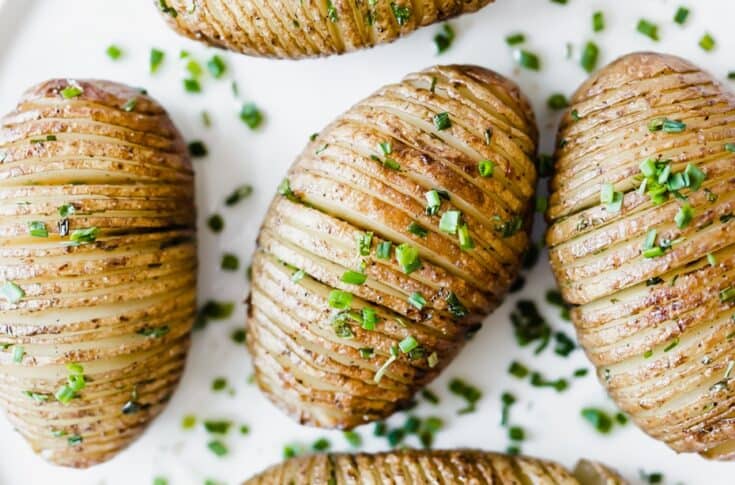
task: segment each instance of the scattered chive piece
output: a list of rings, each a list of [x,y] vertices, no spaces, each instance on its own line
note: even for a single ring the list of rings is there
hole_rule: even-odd
[[[658,29],[657,25],[645,19],[640,19],[637,25],[636,30],[640,33],[648,37],[654,41],[659,41]]]
[[[192,415],[185,415],[182,419],[181,424],[182,428],[186,430],[192,429],[195,427],[196,423],[196,417]]]
[[[579,121],[581,118],[579,114],[577,109],[573,109],[570,114],[570,115],[574,122],[575,121]]]
[[[390,6],[393,14],[399,26],[403,26],[406,25],[410,18],[412,13],[410,8],[406,6],[400,5],[394,2],[390,2]]]
[[[207,446],[212,453],[219,457],[225,456],[228,452],[228,448],[219,440],[215,440],[210,442],[209,442]]]
[[[359,448],[362,443],[362,439],[360,435],[356,431],[350,430],[352,431],[344,431],[343,435],[345,439],[352,448]]]
[[[686,186],[690,188],[690,190],[694,191],[698,190],[701,186],[706,177],[705,173],[695,165],[690,163],[687,166],[685,170],[684,175],[686,182]]]
[[[362,310],[362,321],[361,328],[371,331],[374,330],[377,322],[377,318],[376,311],[373,309],[365,306]],[[371,351],[372,354],[372,348]]]
[[[525,35],[522,33],[515,33],[508,35],[505,39],[506,43],[510,46],[514,46],[522,43],[525,42]]]
[[[735,143],[728,143],[724,145],[725,150],[732,153],[735,153]]]
[[[407,302],[419,310],[422,310],[427,303],[425,298],[418,292],[415,292],[410,295]]]
[[[654,227],[647,232],[643,247],[643,250],[647,250],[653,248],[655,245],[655,243],[657,235],[657,231]]]
[[[516,361],[512,361],[508,369],[509,374],[519,379],[524,379],[529,373],[528,368],[522,364]]]
[[[522,427],[515,426],[508,429],[508,435],[511,440],[518,441],[523,441],[525,438],[525,433]]]
[[[439,228],[441,231],[450,234],[456,234],[459,225],[461,214],[459,211],[454,210],[450,210],[445,212],[440,219]]]
[[[48,231],[44,222],[40,221],[29,221],[28,226],[29,234],[34,237],[41,237],[45,238],[48,237]]]
[[[510,409],[512,405],[516,403],[516,399],[514,395],[507,392],[503,392],[501,396],[502,409],[501,416],[501,425],[506,426],[508,422],[509,414]]]
[[[231,271],[237,271],[239,268],[239,258],[235,255],[230,253],[226,253],[222,255],[221,262],[221,266],[220,264],[222,270]]]
[[[683,25],[686,21],[689,15],[690,11],[686,7],[680,6],[677,10],[674,17],[674,22],[680,25]]]
[[[548,198],[544,196],[538,196],[536,197],[535,202],[535,211],[542,214],[545,213],[548,207]]]
[[[704,50],[708,52],[712,51],[716,45],[715,39],[708,32],[699,40],[699,46]]]
[[[468,315],[468,311],[466,307],[462,304],[458,297],[452,292],[450,292],[445,301],[446,301],[449,310],[452,315],[456,319],[462,318]]]
[[[434,392],[427,388],[426,388],[421,391],[421,393],[422,397],[430,403],[435,405],[439,404],[440,400],[439,398]]]
[[[390,365],[397,359],[399,350],[397,346],[393,345],[390,350],[390,356],[375,373],[374,380],[375,383],[379,383],[382,379]],[[378,430],[378,425],[382,423],[376,424],[376,430],[375,432],[377,436]]]
[[[221,57],[215,54],[207,63],[208,70],[212,76],[216,79],[218,79],[222,77],[226,70],[226,65]]]
[[[731,301],[735,300],[735,287],[728,287],[728,288],[721,290],[719,294],[720,301],[723,303],[731,302]]]
[[[258,108],[254,103],[247,103],[242,106],[240,113],[240,118],[251,130],[255,130],[262,124],[263,118],[262,112]]]
[[[418,342],[413,336],[408,336],[401,340],[398,345],[400,350],[404,353],[409,353],[420,346]]]
[[[208,227],[215,233],[221,233],[224,228],[224,220],[221,215],[217,214],[213,214],[208,218],[207,223]]]
[[[558,111],[567,108],[569,105],[567,98],[563,94],[559,93],[553,93],[547,100],[547,106],[554,111]]]
[[[203,422],[205,429],[208,433],[227,435],[233,423],[231,421],[213,420],[208,420]]]
[[[358,234],[357,238],[358,254],[362,256],[369,256],[372,244],[373,233],[369,231],[367,232]]]
[[[462,409],[457,413],[461,414],[466,414],[475,411],[476,403],[482,398],[482,392],[475,387],[458,378],[455,378],[450,381],[449,386],[450,392],[464,399],[467,403],[467,407]]]
[[[468,250],[476,248],[474,242],[469,233],[469,229],[467,224],[460,224],[457,230],[460,248],[463,250]]]
[[[333,4],[331,0],[327,0],[327,17],[331,23],[336,23],[339,19],[338,13],[336,8]]]
[[[494,170],[494,165],[492,161],[488,160],[483,160],[478,163],[478,171],[482,177],[492,177]]]
[[[674,219],[676,224],[679,229],[685,228],[691,221],[693,217],[693,210],[691,204],[686,203],[680,207]]]
[[[99,229],[96,227],[89,228],[77,229],[70,234],[69,238],[74,246],[93,243],[96,239],[99,233]]]
[[[242,344],[246,342],[247,337],[247,333],[245,329],[241,328],[237,328],[231,333],[230,337],[234,343],[238,344]]]
[[[153,481],[153,485],[169,485],[169,483],[167,479],[159,476],[160,477],[155,477]]]
[[[70,99],[75,98],[79,96],[83,93],[83,89],[76,85],[69,85],[60,91],[61,96],[65,99]]]
[[[711,253],[708,253],[707,256],[707,260],[711,267],[712,265],[713,267],[717,265],[717,261],[715,256]]]
[[[73,447],[76,446],[80,446],[83,441],[83,437],[79,435],[72,435],[67,438],[68,445]]]
[[[397,246],[395,252],[397,261],[404,273],[409,274],[418,269],[421,265],[418,249],[403,242],[401,245]]]
[[[594,32],[599,32],[605,29],[604,13],[600,11],[596,11],[593,15],[592,19],[593,29]]]
[[[113,45],[108,46],[106,50],[106,53],[109,58],[113,60],[117,60],[121,58],[123,53],[121,49],[117,45],[111,44]]]
[[[165,52],[155,48],[152,48],[150,52],[149,61],[150,69],[150,73],[153,74],[157,72],[165,58]]]
[[[451,121],[448,112],[437,113],[433,118],[433,123],[435,127],[438,131],[442,131],[451,127]]]
[[[25,350],[23,346],[17,345],[13,347],[13,350],[12,359],[14,363],[21,363],[25,354]]]
[[[662,256],[665,252],[663,248],[657,246],[655,247],[644,250],[642,254],[646,258],[656,258]]]
[[[581,65],[586,72],[591,73],[596,68],[598,60],[599,54],[599,48],[594,42],[590,41],[585,44],[580,61]]]
[[[328,303],[330,307],[336,309],[340,310],[344,310],[349,309],[352,302],[353,295],[351,293],[339,290],[332,290],[328,297]]]
[[[201,158],[207,156],[208,152],[206,145],[202,141],[193,141],[188,144],[188,150],[190,155],[195,158]]]
[[[418,237],[425,238],[428,233],[427,229],[422,226],[415,221],[410,223],[407,229],[408,232]]]
[[[194,80],[200,78],[203,73],[203,70],[200,64],[196,60],[190,59],[186,64],[186,69]]]
[[[325,438],[319,438],[312,444],[312,448],[313,450],[318,452],[325,451],[331,448],[331,443]]]
[[[376,257],[379,259],[389,259],[391,251],[392,243],[389,241],[383,241],[378,244],[376,251]]]
[[[667,133],[679,133],[683,132],[686,128],[686,124],[680,121],[676,120],[665,119],[662,126],[662,130]]]
[[[427,215],[433,215],[437,214],[439,209],[441,205],[441,198],[437,190],[431,190],[425,193],[425,197],[427,201],[426,211]]]
[[[231,206],[235,205],[242,200],[246,199],[253,193],[253,189],[252,185],[246,184],[240,186],[233,190],[233,192],[225,198],[225,203],[227,206]]]
[[[665,351],[663,352],[668,352],[674,349],[679,343],[679,339],[678,338],[674,340],[663,349]]]
[[[126,112],[132,112],[135,110],[138,101],[136,97],[135,97],[128,99],[122,107],[122,109]]]
[[[226,389],[227,385],[227,379],[223,377],[216,377],[212,382],[211,389],[214,391],[218,392],[223,390]]]
[[[518,49],[514,51],[514,57],[517,63],[522,67],[530,70],[539,71],[541,67],[541,61],[537,55],[529,51],[522,49]]]
[[[303,269],[299,269],[292,275],[291,280],[292,282],[297,283],[303,279],[306,274],[304,270]]]
[[[603,434],[606,434],[610,432],[612,428],[613,422],[609,415],[604,411],[594,408],[586,408],[581,411],[582,417],[587,421],[594,426],[597,431]]]
[[[197,79],[190,78],[183,80],[183,86],[185,90],[190,93],[201,93],[201,85]]]
[[[367,277],[365,274],[356,271],[348,270],[341,276],[341,281],[348,284],[357,285],[362,285],[366,281]]]
[[[453,27],[448,23],[444,23],[441,29],[434,37],[434,42],[436,46],[438,55],[443,53],[450,48],[455,38],[455,33]]]

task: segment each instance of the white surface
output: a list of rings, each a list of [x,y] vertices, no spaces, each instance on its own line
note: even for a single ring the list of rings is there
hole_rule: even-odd
[[[201,301],[211,297],[242,301],[247,289],[243,270],[231,275],[218,270],[222,251],[236,252],[247,265],[259,223],[276,186],[310,134],[378,87],[434,63],[466,62],[490,67],[514,78],[534,101],[547,153],[552,142],[555,120],[544,104],[550,92],[571,93],[586,76],[576,61],[565,60],[565,45],[570,42],[578,55],[580,45],[592,38],[601,46],[601,64],[632,50],[653,49],[684,55],[723,78],[734,66],[735,36],[732,31],[735,3],[722,0],[688,0],[693,13],[684,29],[671,22],[679,1],[651,0],[570,0],[566,7],[543,0],[501,0],[481,12],[453,22],[459,37],[446,55],[435,57],[432,37],[439,27],[430,27],[395,44],[360,53],[323,60],[291,62],[254,59],[228,54],[228,80],[205,80],[203,95],[188,95],[182,91],[183,68],[177,57],[183,47],[205,61],[212,51],[177,36],[165,27],[149,0],[8,0],[0,17],[0,113],[9,111],[25,87],[50,77],[104,77],[144,87],[167,108],[187,138],[205,140],[211,152],[207,159],[196,161],[199,215],[201,226]],[[24,441],[0,418],[0,484],[148,484],[157,475],[168,477],[170,484],[200,484],[210,477],[233,485],[281,458],[282,445],[296,440],[307,444],[322,436],[329,438],[336,449],[347,449],[341,434],[300,427],[271,406],[247,380],[252,370],[246,351],[234,345],[228,335],[244,321],[244,306],[240,304],[231,321],[212,324],[196,335],[183,383],[165,412],[136,443],[110,462],[83,472],[52,467],[34,456]],[[574,369],[587,365],[581,350],[564,360],[547,351],[540,358],[514,344],[508,316],[518,295],[514,295],[486,321],[485,328],[432,387],[443,399],[438,409],[424,403],[414,411],[420,416],[441,415],[448,427],[437,436],[437,447],[466,446],[502,450],[507,446],[506,429],[499,427],[501,393],[508,389],[521,399],[512,412],[512,422],[527,429],[524,453],[556,459],[570,466],[580,456],[594,457],[614,465],[636,484],[639,469],[665,472],[668,484],[732,485],[732,465],[708,462],[696,456],[678,456],[630,425],[602,438],[579,416],[580,408],[591,405],[614,409],[592,375],[572,381],[571,389],[561,394],[512,379],[505,370],[513,357],[550,377],[569,376]],[[224,459],[217,458],[205,448],[208,439],[204,430],[182,431],[179,420],[189,412],[200,418],[230,418],[251,426],[250,436],[231,435],[225,439],[232,452]],[[540,54],[544,64],[541,73],[517,72],[503,37],[518,30],[527,34],[527,48]],[[461,375],[486,393],[475,414],[456,416],[462,402],[445,391],[448,380]],[[230,79],[238,80],[242,100],[255,100],[268,116],[264,128],[253,134],[236,117],[240,105],[230,93]],[[524,294],[540,301],[553,283],[544,256],[530,275]],[[223,208],[223,198],[236,186],[247,181],[257,188],[253,197],[235,208]],[[640,16],[659,23],[662,41],[656,44],[634,31]],[[163,48],[168,56],[158,75],[148,75],[149,48]],[[211,235],[203,221],[214,211],[222,211],[227,227],[220,236]],[[236,394],[213,393],[209,387],[214,376],[227,376]],[[710,31],[718,41],[717,51],[707,54],[696,45],[703,32]],[[607,27],[601,35],[591,33],[591,13],[599,9],[605,12]],[[360,429],[368,450],[385,449],[386,441],[372,439],[372,426]],[[126,57],[115,63],[103,51],[111,42],[123,47]],[[542,303],[541,309],[557,327],[571,333],[570,325],[556,319],[557,310]],[[204,130],[199,117],[201,109],[210,111],[214,126]],[[406,418],[402,414],[389,421],[395,425]]]

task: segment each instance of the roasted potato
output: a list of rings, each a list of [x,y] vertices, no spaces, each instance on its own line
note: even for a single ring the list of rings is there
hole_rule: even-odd
[[[709,458],[735,459],[735,346],[733,318],[735,298],[735,98],[723,84],[691,63],[674,56],[639,52],[624,57],[597,73],[580,87],[560,128],[548,215],[551,223],[547,238],[552,266],[564,297],[575,306],[573,317],[581,345],[598,370],[599,377],[615,401],[644,431],[679,452],[698,452]]]
[[[422,27],[466,13],[477,11],[494,0],[449,0],[438,2],[431,0],[238,0],[154,0],[155,5],[174,29],[185,36],[215,46],[254,56],[295,59],[339,54],[393,41]]]
[[[138,436],[169,400],[182,373],[195,312],[196,256],[193,175],[185,143],[163,109],[142,91],[107,81],[50,80],[27,90],[15,109],[0,120],[0,358],[0,403],[15,428],[45,459],[63,466],[86,467],[109,459]]]
[[[401,83],[386,86],[348,111],[311,140],[289,172],[262,225],[253,266],[248,340],[259,386],[277,405],[301,422],[315,426],[346,428],[384,418],[411,401],[412,396],[448,365],[485,316],[497,306],[517,276],[521,258],[528,245],[529,210],[537,176],[533,161],[537,137],[533,113],[517,86],[493,72],[474,66],[443,66],[408,75]]]
[[[296,485],[389,484],[398,483],[408,485],[434,483],[458,484],[462,483],[504,485],[527,484],[602,485],[624,485],[628,483],[615,472],[597,463],[582,460],[573,473],[556,463],[532,458],[512,456],[474,450],[433,451],[405,450],[378,454],[321,454],[294,458],[270,468],[247,481],[243,485],[274,485],[289,484]]]

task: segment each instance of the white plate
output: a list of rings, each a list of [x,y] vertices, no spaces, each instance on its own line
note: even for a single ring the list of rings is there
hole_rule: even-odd
[[[565,60],[565,45],[570,42],[578,54],[581,43],[594,38],[602,48],[601,64],[632,50],[656,49],[686,56],[721,77],[735,67],[734,3],[717,0],[688,1],[693,13],[684,29],[671,22],[679,1],[572,0],[564,7],[547,0],[501,0],[479,13],[454,22],[458,35],[455,45],[442,57],[435,56],[431,38],[439,27],[430,27],[396,44],[346,56],[314,61],[282,62],[228,55],[228,81],[205,80],[203,95],[186,95],[181,87],[182,71],[177,52],[185,48],[204,61],[213,51],[176,36],[165,26],[149,0],[7,0],[0,16],[0,113],[9,111],[25,87],[53,76],[107,78],[145,87],[166,106],[188,139],[205,139],[211,156],[196,162],[201,245],[200,297],[242,301],[247,289],[244,273],[226,274],[217,269],[222,251],[235,251],[246,264],[253,248],[256,232],[274,189],[310,134],[379,86],[434,63],[466,62],[484,65],[516,79],[533,100],[543,134],[543,149],[550,150],[556,120],[544,105],[550,92],[571,93],[586,76],[576,61]],[[185,378],[164,414],[152,424],[143,437],[109,463],[84,471],[58,469],[35,457],[25,442],[0,419],[0,484],[147,484],[157,475],[168,477],[170,484],[200,484],[210,477],[233,485],[280,459],[284,443],[295,441],[308,444],[323,436],[329,438],[336,449],[347,449],[340,432],[326,432],[299,426],[274,409],[247,380],[252,370],[246,351],[234,345],[228,335],[245,320],[243,304],[231,321],[214,324],[196,335]],[[508,317],[519,295],[515,295],[487,321],[484,329],[432,387],[443,398],[439,408],[423,404],[414,411],[420,416],[439,415],[448,423],[435,442],[438,447],[466,446],[502,450],[507,446],[506,429],[499,427],[501,393],[508,389],[521,399],[512,412],[512,422],[527,429],[523,452],[572,464],[581,455],[612,463],[636,484],[639,469],[665,472],[668,484],[732,485],[732,465],[709,463],[696,456],[678,456],[631,425],[600,437],[580,416],[580,408],[592,405],[614,410],[593,376],[574,380],[566,393],[534,388],[507,375],[508,363],[515,358],[550,377],[569,376],[576,368],[588,366],[580,350],[565,360],[548,351],[539,357],[515,345]],[[222,460],[208,452],[205,430],[182,431],[179,420],[188,413],[210,418],[230,418],[251,426],[250,436],[231,435],[226,440],[232,453]],[[543,293],[554,285],[544,256],[530,275],[523,296],[535,299],[554,326],[571,334],[571,325],[556,318],[557,310],[543,303]],[[542,55],[542,73],[518,72],[504,41],[506,33],[525,31],[530,49]],[[481,388],[485,394],[475,414],[456,416],[461,402],[446,391],[447,381],[458,375]],[[255,100],[269,118],[263,129],[253,134],[236,118],[240,103],[230,93],[230,78],[238,81],[242,100]],[[247,181],[257,188],[253,197],[235,208],[223,208],[223,198],[232,188]],[[662,41],[656,44],[634,31],[640,16],[659,23]],[[167,59],[158,75],[148,75],[148,55],[152,45],[167,51]],[[215,238],[202,221],[216,210],[226,216],[226,231]],[[213,393],[209,386],[215,376],[226,376],[235,388],[235,396]],[[718,41],[717,51],[707,54],[696,45],[703,32],[710,31]],[[591,13],[599,9],[605,12],[607,27],[601,35],[591,33]],[[386,441],[372,438],[370,425],[360,430],[368,450],[386,449]],[[125,51],[124,59],[112,63],[104,53],[109,43],[118,43]],[[203,108],[212,113],[213,127],[204,130],[198,116]],[[389,423],[402,423],[404,415],[394,417]]]

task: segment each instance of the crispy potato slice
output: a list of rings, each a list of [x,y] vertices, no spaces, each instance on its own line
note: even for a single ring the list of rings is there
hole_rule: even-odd
[[[521,258],[529,243],[530,205],[537,177],[534,163],[537,135],[532,109],[515,85],[493,72],[473,66],[443,66],[410,75],[400,83],[387,86],[349,110],[312,140],[292,167],[264,221],[254,259],[248,339],[260,388],[280,407],[301,422],[316,426],[347,428],[386,417],[409,402],[414,393],[434,378],[453,358],[484,317],[497,306],[517,276]],[[478,168],[481,161],[492,167],[492,174],[481,175]],[[457,223],[445,224],[449,218],[461,214]]]
[[[156,6],[172,28],[182,35],[211,45],[254,56],[295,59],[339,54],[391,42],[422,27],[481,9],[495,0],[331,0],[204,0],[153,0]]]
[[[196,258],[193,174],[186,146],[163,108],[141,91],[107,81],[50,80],[28,90],[15,110],[0,120],[0,340],[0,403],[13,425],[39,455],[56,464],[83,468],[109,459],[137,437],[171,397],[182,373],[196,309]]]
[[[274,485],[289,484],[296,485],[319,484],[341,485],[345,484],[362,485],[395,484],[412,485],[441,483],[452,484],[457,483],[497,485],[533,484],[544,485],[624,485],[628,484],[617,473],[598,463],[582,460],[573,474],[557,463],[528,457],[512,456],[475,450],[436,450],[430,451],[405,450],[374,454],[320,454],[294,458],[269,468],[260,474],[246,481],[243,485]]]
[[[583,84],[573,98],[571,110],[562,123],[548,214],[551,224],[547,237],[552,265],[565,299],[579,306],[572,312],[579,338],[612,398],[644,431],[680,452],[697,452],[711,458],[735,459],[735,341],[732,337],[735,294],[735,139],[735,96],[716,79],[683,59],[654,53],[636,53],[617,60]],[[620,203],[607,204],[612,192]]]

